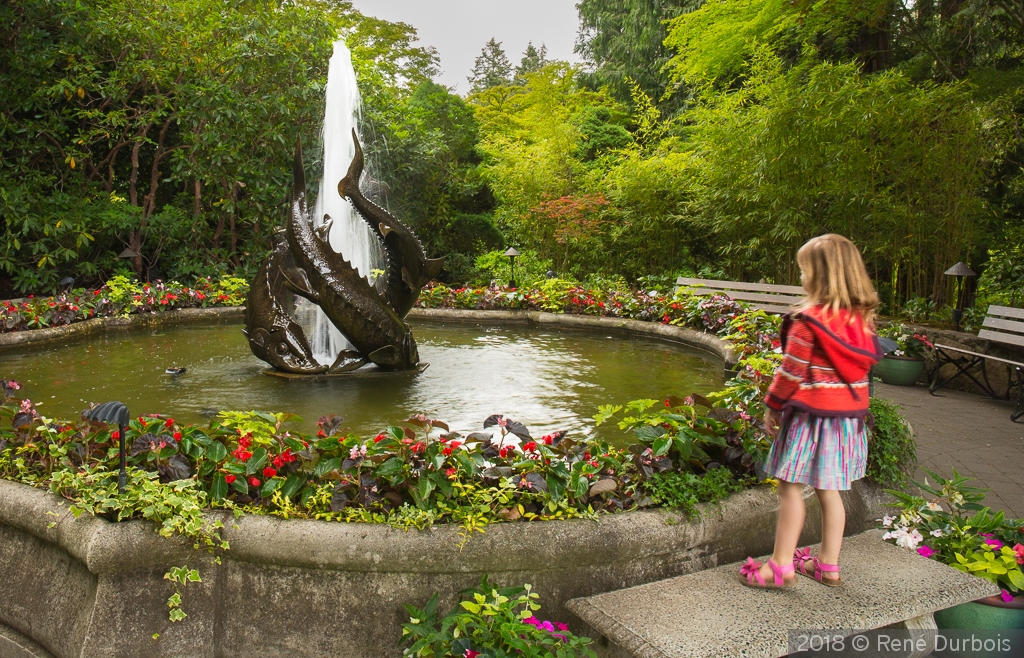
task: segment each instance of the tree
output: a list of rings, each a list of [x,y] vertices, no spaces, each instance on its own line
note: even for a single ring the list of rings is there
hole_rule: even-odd
[[[511,83],[512,66],[501,46],[501,42],[496,42],[493,36],[484,46],[480,55],[476,58],[472,72],[467,79],[471,86],[471,93],[477,93],[494,87],[507,85]]]
[[[663,44],[666,36],[665,21],[701,5],[704,0],[581,0],[577,6],[580,18],[580,27],[575,49],[590,66],[590,70],[581,76],[584,83],[594,89],[607,85],[616,99],[627,105],[631,102],[631,81],[637,83],[646,94],[657,101],[661,101],[667,88],[667,79],[661,72],[671,53]]]
[[[512,84],[521,85],[525,84],[527,74],[535,73],[541,70],[548,62],[546,58],[547,50],[546,45],[542,44],[539,50],[530,41],[524,52],[520,63],[516,68]]]

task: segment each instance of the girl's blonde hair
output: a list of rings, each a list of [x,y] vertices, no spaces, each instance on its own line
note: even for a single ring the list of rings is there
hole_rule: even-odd
[[[796,308],[802,310],[821,305],[829,316],[833,316],[841,309],[845,309],[860,317],[866,324],[871,325],[877,308],[880,302],[857,247],[846,237],[836,234],[826,234],[811,239],[799,249],[797,256],[797,262],[801,270],[806,299]]]

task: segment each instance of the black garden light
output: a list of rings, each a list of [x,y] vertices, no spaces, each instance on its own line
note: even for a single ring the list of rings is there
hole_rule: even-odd
[[[119,450],[120,466],[118,482],[118,491],[122,493],[126,483],[126,462],[125,439],[125,429],[129,422],[129,411],[126,405],[120,402],[112,401],[97,406],[85,412],[82,416],[87,420],[112,424],[116,423],[119,427]]]
[[[966,301],[966,287],[964,284],[965,277],[975,277],[976,273],[968,267],[963,262],[959,262],[944,272],[945,275],[956,277],[957,301],[952,315],[955,329],[959,330],[960,323]]]
[[[516,285],[514,273],[514,265],[516,256],[517,257],[521,255],[515,248],[511,247],[502,255],[510,258],[511,275],[510,288],[516,288]]]

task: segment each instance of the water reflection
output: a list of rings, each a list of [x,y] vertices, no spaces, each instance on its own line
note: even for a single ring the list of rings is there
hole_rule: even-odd
[[[306,430],[322,415],[333,412],[345,417],[345,425],[367,434],[416,412],[447,421],[455,430],[476,430],[486,416],[497,412],[524,422],[536,434],[559,429],[593,432],[591,419],[600,404],[623,402],[637,398],[712,391],[721,384],[721,363],[696,350],[665,342],[579,331],[420,322],[414,326],[422,359],[432,364],[424,373],[381,373],[370,368],[345,377],[312,380],[276,378],[262,373],[266,365],[251,355],[237,325],[174,328],[150,332],[116,333],[31,352],[8,352],[0,355],[0,374],[25,383],[24,394],[41,403],[40,412],[47,416],[74,417],[89,403],[118,399],[128,404],[133,414],[168,413],[183,422],[200,422],[220,409],[290,411],[303,417]],[[169,366],[186,366],[186,374],[174,377],[163,372]],[[601,427],[600,434],[611,439],[619,433],[614,427]]]

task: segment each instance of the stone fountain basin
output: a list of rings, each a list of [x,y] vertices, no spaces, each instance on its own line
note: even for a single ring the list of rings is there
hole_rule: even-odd
[[[602,516],[599,521],[582,520],[495,524],[463,543],[458,526],[445,525],[422,531],[404,531],[381,525],[352,524],[248,515],[238,519],[220,511],[209,515],[223,519],[229,547],[218,566],[207,552],[194,549],[187,540],[161,538],[146,521],[114,523],[87,514],[75,519],[66,500],[26,485],[0,480],[0,658],[35,656],[73,657],[306,657],[378,658],[401,655],[401,624],[409,620],[403,604],[423,605],[435,591],[442,593],[440,610],[449,610],[458,600],[458,591],[478,584],[483,575],[502,585],[532,584],[540,596],[542,618],[566,621],[575,633],[594,636],[592,631],[564,608],[565,601],[668,578],[769,552],[773,543],[777,498],[767,485],[736,494],[717,506],[703,506],[701,519],[688,519],[668,510],[649,510]],[[849,535],[873,527],[887,502],[880,489],[861,480],[845,495]],[[189,617],[178,623],[169,622],[166,601],[175,589],[163,576],[171,566],[187,565],[200,570],[202,581],[183,588],[183,608]],[[819,540],[820,514],[810,488],[804,544]]]

